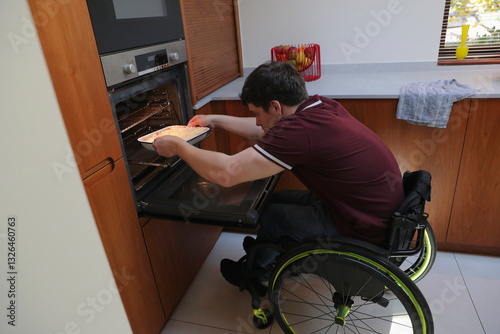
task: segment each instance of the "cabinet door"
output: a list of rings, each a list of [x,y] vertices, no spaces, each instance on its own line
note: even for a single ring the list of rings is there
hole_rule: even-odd
[[[194,224],[177,221],[172,221],[152,219],[143,227],[144,234],[155,276],[161,300],[166,317],[169,318],[171,314],[192,282],[220,235],[222,228],[214,226]]]
[[[438,242],[445,242],[458,172],[471,100],[462,100],[453,106],[447,128],[440,129],[409,124],[405,121],[396,119],[397,100],[338,100],[342,105],[354,116],[376,133],[388,146],[395,156],[399,164],[401,172],[408,170],[413,171],[423,169],[429,171],[432,176],[432,187],[431,202],[427,204],[426,209],[429,214],[429,220],[434,230]]]
[[[41,0],[28,0],[35,19],[35,23],[62,114],[77,163],[82,177],[90,175],[105,164],[107,159],[116,160],[122,156],[119,141],[103,75],[87,7],[85,0],[65,1],[63,6],[53,1],[53,7],[47,5],[47,1]],[[48,17],[46,12],[48,7],[57,11]],[[42,22],[36,22],[37,18]]]
[[[138,219],[123,158],[111,163],[84,180],[84,184],[107,257],[114,275],[117,286],[132,329],[134,333],[159,333],[166,322],[162,309],[151,266],[143,236]]]
[[[447,242],[461,244],[500,248],[500,224],[498,223],[500,215],[500,175],[499,171],[500,163],[499,147],[500,143],[500,132],[498,128],[500,121],[500,99],[474,99],[471,106],[471,110],[464,147],[464,151],[457,185]]]
[[[199,100],[226,84],[239,77],[242,73],[240,47],[237,5],[238,1],[232,0],[203,1],[191,0],[182,0],[181,4],[188,58],[188,64],[193,104],[196,105]]]

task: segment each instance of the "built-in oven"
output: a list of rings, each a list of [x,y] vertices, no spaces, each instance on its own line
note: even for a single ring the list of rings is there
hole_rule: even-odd
[[[273,192],[280,176],[275,176],[226,188],[210,182],[200,177],[179,157],[167,158],[160,156],[153,150],[147,150],[138,139],[143,136],[172,125],[186,125],[194,113],[190,103],[190,95],[188,82],[186,48],[184,41],[175,41],[167,43],[130,50],[101,57],[104,72],[108,86],[109,96],[118,130],[131,186],[139,215],[157,217],[225,226],[252,229],[256,227],[259,215],[269,195]],[[134,67],[135,73],[128,73],[129,64]]]

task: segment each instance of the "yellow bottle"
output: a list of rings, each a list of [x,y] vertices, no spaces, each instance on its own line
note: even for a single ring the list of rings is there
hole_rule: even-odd
[[[469,27],[469,25],[462,25],[461,45],[462,46],[457,47],[456,52],[456,56],[458,60],[462,60],[466,58],[468,51],[469,47],[465,45],[467,39]]]

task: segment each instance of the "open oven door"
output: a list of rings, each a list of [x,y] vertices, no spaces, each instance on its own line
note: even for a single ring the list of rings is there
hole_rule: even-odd
[[[163,184],[138,203],[143,215],[155,217],[182,219],[187,222],[192,222],[231,227],[250,229],[255,229],[261,212],[269,197],[275,189],[281,175],[279,174],[263,179],[244,183],[231,187],[223,187],[208,181],[201,177],[188,166],[185,162],[181,161],[177,167],[175,175],[171,176],[167,182]]]

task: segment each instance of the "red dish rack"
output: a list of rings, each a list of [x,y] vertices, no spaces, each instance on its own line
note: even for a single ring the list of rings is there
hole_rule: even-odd
[[[277,61],[288,62],[295,66],[306,82],[307,81],[313,81],[319,79],[321,75],[320,46],[317,44],[303,44],[293,45],[287,44],[289,45],[282,45],[271,48],[271,61]]]

